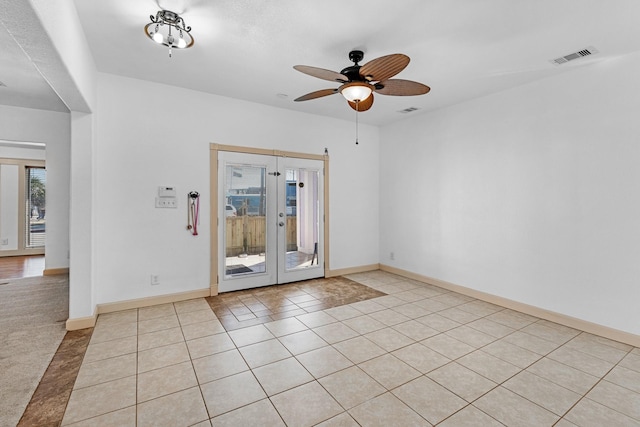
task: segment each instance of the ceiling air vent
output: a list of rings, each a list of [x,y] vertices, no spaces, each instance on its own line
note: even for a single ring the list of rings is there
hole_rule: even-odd
[[[549,61],[555,65],[561,65],[570,61],[598,53],[598,50],[593,47],[594,46],[591,46],[573,53]]]
[[[398,111],[400,113],[405,114],[413,112],[419,110],[419,108],[415,107],[411,107]]]

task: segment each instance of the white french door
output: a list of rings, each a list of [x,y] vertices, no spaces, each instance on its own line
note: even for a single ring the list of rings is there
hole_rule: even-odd
[[[219,291],[223,292],[291,282],[324,276],[324,203],[323,161],[285,157],[219,151],[218,156],[218,217]]]

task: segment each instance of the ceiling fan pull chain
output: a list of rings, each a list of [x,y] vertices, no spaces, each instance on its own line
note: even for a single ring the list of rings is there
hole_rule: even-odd
[[[358,112],[359,100],[358,100],[355,101],[356,107],[355,112],[356,110],[356,139],[355,144],[359,146],[359,142],[358,138],[359,134],[358,117]]]

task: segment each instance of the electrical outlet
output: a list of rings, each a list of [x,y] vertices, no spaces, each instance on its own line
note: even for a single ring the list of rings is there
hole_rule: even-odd
[[[152,286],[161,284],[160,283],[159,276],[157,275],[153,275],[152,273],[151,278],[151,284]]]
[[[389,256],[390,260],[395,260],[395,253],[392,251]]]
[[[4,246],[9,244],[9,240],[10,239],[6,238],[1,240],[0,244]]]

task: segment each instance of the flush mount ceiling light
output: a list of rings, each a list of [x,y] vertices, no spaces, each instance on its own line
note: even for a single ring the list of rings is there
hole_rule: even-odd
[[[190,48],[194,44],[194,40],[190,33],[191,27],[186,25],[182,17],[174,12],[166,10],[161,10],[157,12],[156,16],[150,15],[151,22],[144,27],[145,34],[152,40],[157,43],[165,46],[169,48],[169,57],[171,57],[173,48],[182,49]]]

